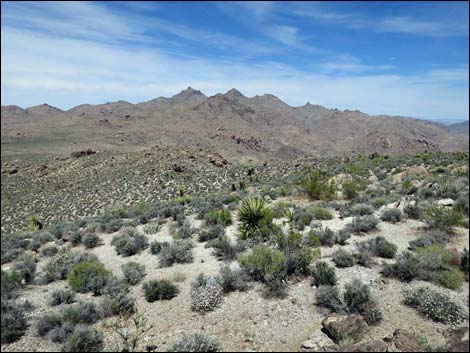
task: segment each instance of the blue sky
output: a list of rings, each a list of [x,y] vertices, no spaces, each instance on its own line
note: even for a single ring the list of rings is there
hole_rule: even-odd
[[[236,88],[248,96],[270,92],[295,107],[308,102],[341,109],[358,109],[370,114],[388,114],[433,119],[451,118],[468,119],[469,103],[469,2],[179,2],[14,2],[2,1],[1,6],[1,103],[26,107],[46,102],[64,109],[83,103],[99,104],[109,101],[126,100],[134,103],[162,96],[171,96],[190,86],[210,95]]]

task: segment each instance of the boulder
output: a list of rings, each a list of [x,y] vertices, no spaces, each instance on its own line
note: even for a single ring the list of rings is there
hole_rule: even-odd
[[[447,342],[448,352],[469,352],[469,328],[467,327],[462,327],[455,329],[449,337]]]
[[[404,171],[393,175],[392,178],[393,183],[396,184],[400,183],[404,180],[408,178],[424,175],[427,175],[428,173],[427,169],[422,165],[418,166],[410,167]]]
[[[387,338],[383,339],[388,343],[388,350],[389,352],[393,351],[398,352],[420,352],[421,350],[419,342],[415,336],[409,332],[405,330],[400,329],[396,329],[393,334],[392,338]]]
[[[442,206],[448,207],[452,207],[453,206],[455,202],[454,200],[450,198],[445,198],[447,199],[443,199],[436,201],[436,204]]]
[[[221,154],[215,153],[213,154],[209,154],[208,157],[209,158],[209,162],[215,165],[215,166],[222,167],[226,166],[228,163],[229,162],[220,155]]]
[[[388,346],[383,340],[374,340],[368,342],[349,345],[341,349],[342,352],[387,352]]]
[[[359,340],[367,330],[368,326],[366,322],[362,316],[356,314],[344,316],[345,315],[338,315],[334,314],[327,317],[322,321],[322,325],[324,329],[335,342],[338,343],[345,340]]]
[[[450,253],[451,257],[449,261],[449,264],[456,266],[460,266],[461,262],[461,257],[460,253],[458,249],[454,247],[450,248],[445,249]]]

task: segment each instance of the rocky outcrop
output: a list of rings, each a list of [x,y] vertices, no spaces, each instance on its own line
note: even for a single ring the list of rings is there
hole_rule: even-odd
[[[345,316],[343,315],[338,315],[334,314],[327,317],[322,321],[322,325],[325,330],[335,343],[339,343],[346,340],[351,340],[358,341],[368,329],[368,325],[362,316],[354,314]]]

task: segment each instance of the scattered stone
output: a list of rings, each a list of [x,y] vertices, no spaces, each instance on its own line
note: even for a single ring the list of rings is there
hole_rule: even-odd
[[[388,351],[411,352],[417,352],[421,351],[420,345],[416,337],[412,334],[405,330],[400,329],[396,329],[393,334],[392,338],[387,338],[383,339],[388,343]]]
[[[346,316],[342,315],[333,314],[325,318],[322,322],[323,327],[334,341],[338,343],[346,339],[350,339],[357,340],[361,338],[363,334],[368,330],[368,326],[362,316],[355,314]]]

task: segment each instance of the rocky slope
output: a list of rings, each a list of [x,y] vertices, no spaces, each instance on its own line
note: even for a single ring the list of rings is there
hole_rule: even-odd
[[[223,153],[228,157],[236,159],[250,158],[255,160],[278,159],[288,160],[296,157],[307,156],[380,153],[384,154],[413,153],[426,150],[468,150],[468,135],[461,134],[461,128],[447,129],[441,125],[416,119],[387,116],[370,116],[358,111],[330,109],[308,103],[300,107],[291,107],[273,95],[247,97],[235,89],[208,97],[190,87],[171,98],[161,97],[137,104],[121,101],[97,105],[83,104],[66,111],[45,104],[25,109],[14,106],[1,106],[2,135],[2,154],[35,153],[70,153],[73,149],[86,148],[133,151],[159,144],[165,146],[184,146],[193,150],[212,149]]]

